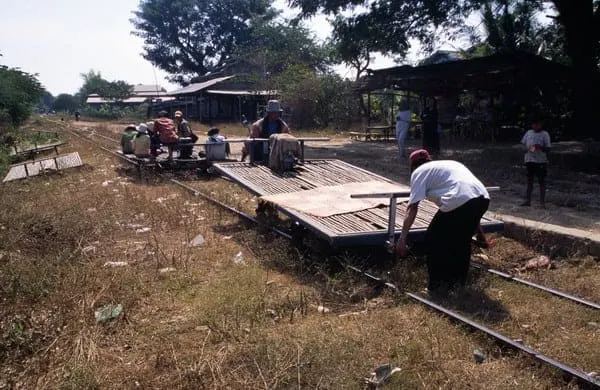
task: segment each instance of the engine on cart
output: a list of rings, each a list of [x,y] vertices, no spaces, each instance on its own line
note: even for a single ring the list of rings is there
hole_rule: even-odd
[[[300,155],[300,148],[301,148],[299,140],[295,137],[289,134],[275,134],[270,136],[269,141],[270,145],[269,164],[270,169],[279,172],[284,172],[293,170],[297,162]]]

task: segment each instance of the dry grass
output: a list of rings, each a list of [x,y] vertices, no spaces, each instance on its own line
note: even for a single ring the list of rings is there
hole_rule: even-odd
[[[362,388],[362,378],[377,366],[388,362],[403,368],[389,388],[557,389],[570,387],[559,374],[511,352],[407,300],[368,285],[330,261],[315,262],[313,256],[290,247],[288,243],[248,227],[229,214],[162,181],[135,182],[119,162],[76,138],[70,138],[70,148],[81,152],[85,168],[0,186],[0,243],[0,387],[31,389],[167,388],[184,389],[211,388]],[[474,281],[475,290],[462,302],[448,302],[462,311],[563,361],[590,372],[600,365],[595,348],[600,331],[587,324],[600,321],[596,313],[481,274]],[[598,293],[597,265],[586,260],[565,259],[557,269],[532,273],[546,276],[556,287],[565,288],[572,284],[565,278],[583,275],[591,297]],[[415,258],[387,266],[391,277],[401,287],[415,292],[426,285],[422,259]],[[189,182],[197,187],[247,211],[253,210],[252,198],[239,188],[221,180]],[[490,260],[509,268],[531,254],[508,239],[489,252]],[[125,314],[105,324],[95,324],[93,310],[108,303],[123,303]],[[471,354],[477,347],[488,354],[485,363],[477,366]],[[206,238],[205,246],[193,248],[186,244],[199,233]],[[127,261],[129,266],[114,268],[102,266],[109,261]],[[237,253],[242,252],[244,264],[234,262]],[[112,124],[103,123],[103,131],[110,131]],[[327,313],[318,312],[319,305],[331,310]],[[159,270],[169,267],[175,271],[163,273]],[[144,233],[135,231],[146,227],[152,229]]]

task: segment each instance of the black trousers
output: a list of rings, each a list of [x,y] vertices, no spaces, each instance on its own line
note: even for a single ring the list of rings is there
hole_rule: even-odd
[[[449,212],[438,211],[427,229],[425,240],[427,248],[427,261],[429,281],[428,291],[442,293],[457,286],[465,286],[471,257],[471,240],[483,215],[489,207],[489,199],[480,197],[471,200],[454,210]]]

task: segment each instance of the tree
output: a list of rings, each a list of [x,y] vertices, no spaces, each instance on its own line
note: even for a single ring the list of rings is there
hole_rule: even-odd
[[[247,43],[252,35],[252,21],[258,18],[271,19],[276,15],[267,0],[141,0],[134,17],[131,21],[135,29],[133,33],[144,40],[144,58],[171,75],[169,79],[174,82],[185,83],[192,77],[201,76],[216,70],[227,63],[236,47]]]
[[[91,70],[86,73],[82,73],[83,84],[76,95],[77,100],[79,100],[80,104],[84,104],[88,96],[92,94],[96,94],[107,99],[116,100],[116,101],[124,99],[130,96],[133,90],[133,86],[122,80],[114,81],[109,81],[103,78],[100,72]]]
[[[0,130],[20,125],[29,117],[33,109],[39,102],[43,94],[44,90],[37,78],[37,76],[24,72],[17,68],[10,68],[0,64]]]
[[[542,2],[538,1],[523,0],[517,1],[499,0],[497,1],[489,1],[484,4],[481,12],[483,25],[486,31],[485,43],[490,53],[502,53],[520,51],[535,53],[542,43],[540,35],[543,26],[538,22],[537,18],[543,7]]]
[[[248,80],[258,88],[271,89],[276,89],[281,81],[278,75],[284,73],[289,76],[288,70],[300,70],[315,73],[325,73],[331,63],[330,48],[326,45],[318,44],[308,29],[300,25],[294,24],[270,22],[256,22],[249,41],[243,45],[238,46],[232,56],[232,63],[240,73],[248,75]]]
[[[59,94],[56,98],[52,104],[52,109],[56,111],[60,111],[73,112],[77,110],[79,104],[75,96],[68,94]]]
[[[470,14],[480,9],[485,0],[425,0],[421,1],[403,0],[372,0],[365,11],[353,17],[358,22],[373,26],[370,32],[373,44],[372,49],[384,53],[406,54],[407,48],[404,44],[410,38],[416,38],[427,47],[432,47],[437,31],[444,31],[447,35],[459,31]],[[564,28],[565,38],[565,47],[573,67],[574,81],[572,86],[575,91],[573,105],[575,111],[573,128],[580,136],[593,135],[592,128],[589,124],[594,122],[593,101],[597,101],[600,60],[600,0],[545,0],[541,1],[529,0],[529,4],[542,2],[547,6],[554,7],[557,12],[556,20]],[[320,11],[330,14],[338,14],[342,11],[364,4],[363,0],[289,0],[290,5],[300,7],[303,16],[311,16]],[[597,95],[590,98],[590,93]]]
[[[600,95],[599,89],[600,85],[600,0],[587,1],[552,0],[558,12],[557,22],[564,27],[565,39],[565,48],[573,66],[575,78],[574,86],[573,113],[573,125],[577,135],[583,136],[600,137],[594,126],[589,125],[596,121],[594,102],[598,102]]]
[[[52,104],[55,98],[49,91],[44,91],[42,96],[38,104],[37,109],[41,112],[47,112],[52,106]]]
[[[333,29],[332,42],[337,59],[355,70],[355,80],[358,80],[368,68],[372,59],[372,52],[375,42],[372,41],[370,32],[374,26],[365,24],[360,20],[356,18],[345,18],[338,16],[332,22]]]

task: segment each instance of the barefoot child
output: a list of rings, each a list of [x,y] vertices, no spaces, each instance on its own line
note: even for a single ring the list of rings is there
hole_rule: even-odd
[[[533,187],[534,178],[537,177],[540,185],[540,205],[545,208],[545,180],[547,173],[547,162],[548,164],[547,153],[549,152],[551,145],[549,133],[543,129],[543,120],[539,117],[534,117],[531,125],[531,129],[526,132],[521,141],[521,142],[527,149],[524,158],[525,165],[527,170],[527,187],[525,197],[525,201],[521,206],[530,206]]]

